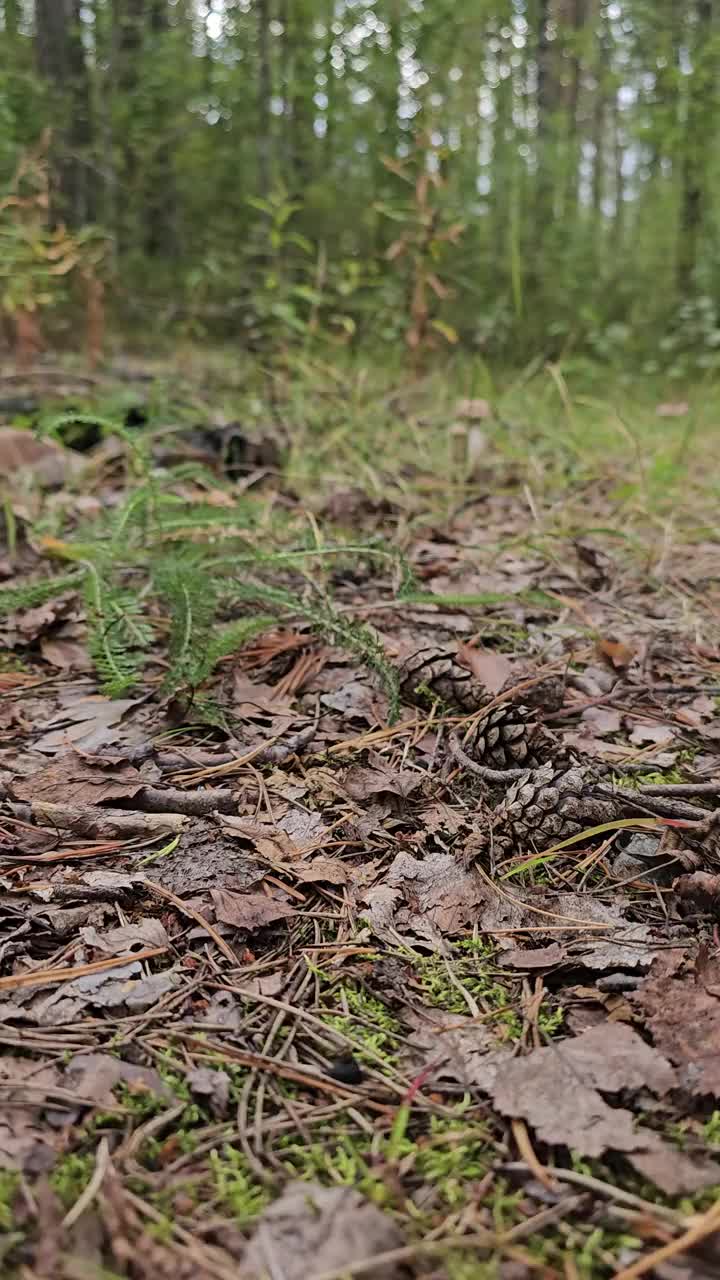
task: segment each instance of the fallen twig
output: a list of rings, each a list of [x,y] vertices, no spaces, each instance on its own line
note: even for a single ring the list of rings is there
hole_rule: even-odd
[[[23,989],[36,986],[47,986],[72,981],[78,978],[120,967],[164,954],[168,951],[169,947],[157,947],[138,952],[76,966],[53,969],[38,970],[30,973],[18,974],[0,978],[0,991]]]

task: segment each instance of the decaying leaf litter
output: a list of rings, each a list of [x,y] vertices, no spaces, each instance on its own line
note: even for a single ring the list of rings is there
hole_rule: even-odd
[[[7,491],[2,559],[1,773],[0,1198],[3,1267],[12,1276],[371,1277],[701,1277],[718,1272],[720,944],[717,541],[677,532],[645,557],[613,535],[614,501],[601,484],[583,493],[583,529],[561,526],[499,455],[485,476],[436,497],[431,486],[389,483],[381,501],[359,488],[297,495],[281,470],[282,436],[223,454],[199,427],[169,435],[152,422],[140,432],[149,461],[144,480],[131,466],[138,441],[109,429],[82,455],[49,445],[53,474]],[[243,593],[211,618],[231,639],[208,665],[209,626],[173,650],[183,613],[145,545],[176,548],[179,525],[151,523],[160,491],[192,527],[190,542],[229,550],[261,545],[264,563],[240,558]],[[129,547],[93,524],[105,508],[126,515],[149,476],[146,523],[129,559],[112,567],[122,591],[142,580],[136,667],[119,697],[108,697],[107,656],[128,614],[103,615],[100,651],[87,580]],[[259,619],[244,577],[258,574],[261,607],[283,611]],[[188,516],[209,508],[226,517],[222,533]],[[13,475],[23,469],[12,437]]]

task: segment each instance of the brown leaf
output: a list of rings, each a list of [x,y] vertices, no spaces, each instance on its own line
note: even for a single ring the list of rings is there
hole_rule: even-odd
[[[291,700],[285,697],[269,684],[253,681],[242,671],[235,669],[233,673],[232,688],[233,700],[232,709],[234,714],[243,719],[250,720],[272,716],[283,716],[294,717],[295,714]]]
[[[168,947],[170,941],[166,930],[161,921],[153,917],[145,917],[137,920],[130,924],[108,930],[101,934],[91,925],[80,929],[80,935],[87,946],[106,954],[119,954],[128,953],[135,947],[142,949],[157,946]]]
[[[211,894],[217,919],[236,928],[252,931],[266,926],[276,921],[294,916],[297,910],[287,904],[272,899],[261,893],[234,893],[226,889],[212,889]]]
[[[146,779],[131,765],[116,766],[112,771],[90,765],[82,760],[74,753],[67,753],[37,772],[12,784],[12,793],[18,800],[27,802],[62,803],[80,806],[92,806],[102,804],[112,800],[133,798],[146,784]]]
[[[502,1046],[489,1027],[467,1016],[452,1014],[436,1008],[420,1006],[412,1006],[403,1011],[403,1022],[412,1030],[403,1049],[403,1065],[408,1074],[417,1075],[431,1067],[429,1079],[432,1085],[448,1081],[467,1087],[471,1085],[487,1093],[491,1092],[499,1071],[512,1056],[512,1050]]]
[[[641,1176],[653,1182],[666,1195],[689,1194],[720,1183],[720,1165],[704,1157],[694,1157],[665,1142],[646,1130],[647,1148],[640,1151],[627,1154],[628,1160]]]
[[[309,1273],[342,1272],[375,1256],[403,1246],[403,1238],[393,1219],[372,1204],[353,1187],[325,1187],[307,1181],[288,1184],[280,1195],[262,1214],[249,1241],[243,1260],[241,1280],[263,1280],[270,1272],[287,1280],[306,1280]],[[388,1263],[362,1269],[365,1280],[399,1280],[402,1273],[399,1265]]]
[[[102,1053],[87,1053],[74,1056],[66,1066],[62,1083],[64,1087],[71,1090],[80,1098],[90,1099],[99,1107],[117,1106],[118,1100],[113,1090],[120,1083],[126,1085],[133,1094],[152,1093],[170,1105],[177,1100],[173,1092],[154,1069],[136,1065],[111,1055]]]
[[[493,650],[484,650],[465,643],[458,646],[457,661],[463,667],[471,671],[474,676],[482,683],[490,694],[496,694],[503,688],[512,675],[513,669],[513,664],[503,653]]]
[[[715,909],[720,901],[720,875],[702,871],[697,871],[692,873],[679,876],[672,886],[674,890],[682,900],[704,911]]]
[[[619,733],[621,728],[621,720],[619,712],[611,708],[598,707],[586,707],[582,713],[581,720],[590,726],[593,733],[599,737]]]
[[[61,638],[54,639],[42,638],[40,642],[40,652],[43,659],[51,665],[60,670],[81,672],[92,669],[92,663],[86,647],[78,641]]]
[[[360,801],[382,793],[387,793],[405,798],[420,787],[425,779],[423,773],[416,770],[397,770],[381,762],[377,767],[370,768],[358,767],[350,769],[344,780],[344,789],[351,799]]]
[[[667,974],[657,963],[652,966],[650,974],[637,991],[629,996],[630,1001],[651,1032],[655,1044],[677,1067],[683,1087],[698,1095],[720,1096],[720,996],[720,958],[712,957],[698,982],[698,974],[690,972],[689,966],[674,974]]]
[[[633,745],[642,746],[647,744],[666,745],[672,741],[675,735],[675,731],[672,725],[653,722],[640,722],[635,725],[629,739]]]
[[[108,731],[118,725],[125,715],[140,704],[140,700],[130,699],[114,699],[97,696],[78,696],[76,692],[69,697],[60,711],[40,727],[48,730],[34,744],[35,750],[51,756],[71,746],[81,746],[84,751],[95,751],[108,740]]]
[[[56,1159],[52,1132],[46,1124],[41,1126],[37,1103],[37,1093],[27,1099],[28,1106],[23,1106],[23,1085],[29,1075],[29,1058],[15,1057],[5,1052],[0,1057],[0,1085],[2,1089],[2,1102],[0,1106],[0,1170],[12,1170],[36,1174],[50,1168]],[[31,1080],[36,1089],[58,1087],[58,1071],[52,1066],[34,1066]],[[17,1085],[17,1095],[9,1093],[9,1086]]]
[[[68,450],[49,440],[39,440],[30,431],[18,430],[8,427],[0,427],[0,475],[5,479],[16,481],[24,472],[37,484],[44,487],[61,487],[77,467],[77,458]]]
[[[351,872],[349,867],[339,859],[327,856],[314,857],[309,863],[300,862],[293,865],[292,870],[296,879],[302,883],[312,883],[317,881],[339,885],[347,884],[351,878]]]
[[[116,1009],[123,1006],[133,1012],[139,1012],[153,1005],[159,998],[178,987],[180,983],[179,975],[171,970],[145,976],[140,962],[133,963],[100,973],[85,974],[63,985],[49,995],[41,994],[32,1006],[34,1016],[41,1025],[55,1025],[72,1021],[81,1011],[85,1017],[88,1008]]]
[[[478,918],[482,931],[490,934],[499,929],[503,938],[509,929],[520,931],[525,925],[537,930],[542,918],[537,913],[538,907],[547,914],[545,918],[553,925],[553,941],[561,941],[572,964],[595,971],[610,969],[647,970],[656,956],[662,952],[667,943],[668,930],[655,931],[648,925],[628,920],[623,913],[629,901],[617,894],[611,906],[588,894],[577,894],[566,892],[547,894],[515,889],[511,900],[488,890],[488,899]],[[568,926],[567,933],[558,936],[558,930],[565,919]],[[582,932],[578,932],[579,923],[591,926]],[[592,925],[604,927],[595,930]]]
[[[587,1156],[598,1156],[608,1149],[629,1152],[645,1149],[648,1144],[642,1130],[636,1130],[632,1112],[606,1105],[598,1091],[615,1092],[625,1089],[648,1087],[659,1093],[665,1093],[676,1083],[674,1073],[667,1062],[626,1025],[615,1022],[591,1028],[574,1039],[534,1051],[526,1057],[505,1062],[491,1091],[496,1106],[502,1114],[522,1118],[532,1125],[541,1140],[553,1145],[561,1145]]]
[[[199,1065],[186,1073],[185,1080],[193,1095],[209,1101],[210,1107],[214,1115],[221,1118],[227,1113],[231,1081],[226,1072]]]
[[[564,948],[556,941],[547,946],[538,948],[516,948],[503,952],[499,959],[500,964],[504,967],[508,967],[520,970],[529,970],[549,968],[567,959],[567,954]]]
[[[600,639],[597,643],[597,648],[600,654],[608,660],[614,668],[620,670],[629,666],[638,650],[628,643],[611,639]]]
[[[486,897],[486,890],[478,873],[472,869],[464,869],[451,854],[435,853],[420,861],[407,852],[400,852],[386,873],[384,882],[369,891],[365,899],[369,908],[366,914],[372,928],[381,936],[391,930],[402,933],[409,931],[442,947],[442,935],[455,933],[478,919],[478,909]]]

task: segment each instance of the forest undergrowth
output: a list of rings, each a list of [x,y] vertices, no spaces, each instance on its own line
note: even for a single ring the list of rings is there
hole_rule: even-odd
[[[720,822],[720,628],[717,387],[645,381],[572,358],[506,373],[457,355],[415,371],[344,353],[322,360],[311,349],[268,362],[191,350],[154,362],[125,357],[89,379],[46,359],[23,381],[4,379],[0,625],[0,1259],[12,1280],[249,1276],[304,1280],[382,1277],[702,1280],[717,1274],[720,1171]]]

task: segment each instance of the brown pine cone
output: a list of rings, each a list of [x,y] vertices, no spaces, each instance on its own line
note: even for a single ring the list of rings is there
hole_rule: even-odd
[[[403,662],[400,671],[400,696],[404,702],[426,708],[438,701],[445,708],[459,710],[468,714],[476,710],[488,701],[489,696],[483,684],[468,670],[460,665],[450,653],[436,648],[426,648],[412,655]]]
[[[593,794],[593,774],[577,765],[564,770],[549,762],[537,769],[529,770],[509,788],[504,801],[493,811],[488,828],[478,832],[466,849],[466,859],[473,861],[483,857],[491,847],[502,854],[544,849],[553,844],[576,835],[585,829],[615,819],[621,810],[615,798]]]
[[[553,747],[558,748],[553,736],[538,723],[529,707],[523,705],[505,704],[494,709],[485,717],[472,724],[469,734],[460,736],[461,745],[466,755],[476,763],[500,770],[521,767],[533,769],[539,765]]]
[[[541,712],[552,713],[562,709],[564,699],[566,682],[563,674],[549,674],[538,683],[518,693],[518,697],[524,706]],[[503,688],[503,692],[532,677],[534,673],[531,667],[523,671],[514,672]]]

